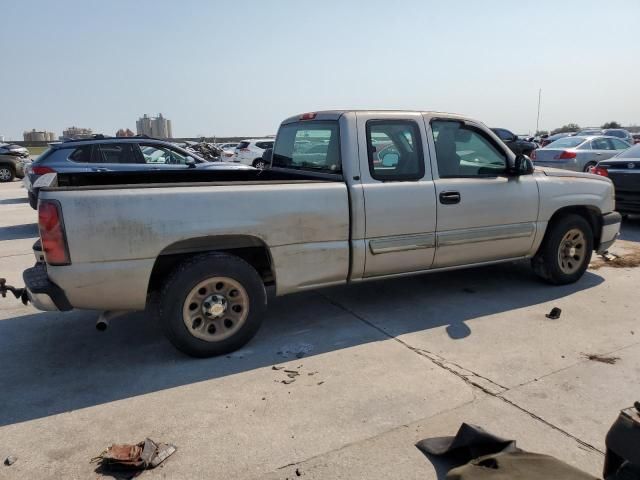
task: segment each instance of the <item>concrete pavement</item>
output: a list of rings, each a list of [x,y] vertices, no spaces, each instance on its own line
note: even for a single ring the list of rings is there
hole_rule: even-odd
[[[111,443],[137,442],[147,437],[176,444],[179,450],[161,468],[144,473],[142,478],[296,478],[296,470],[307,478],[428,479],[444,478],[443,465],[434,465],[413,446],[417,440],[430,436],[454,434],[461,422],[476,423],[495,433],[516,439],[521,447],[554,455],[596,476],[602,469],[604,435],[620,410],[638,399],[637,380],[640,369],[640,330],[636,315],[639,269],[606,267],[590,271],[575,285],[554,288],[539,282],[524,263],[348,286],[275,299],[259,335],[242,350],[224,358],[195,360],[178,353],[162,336],[151,314],[138,313],[116,319],[105,333],[94,331],[96,312],[43,313],[6,298],[0,304],[0,458],[15,454],[19,460],[11,467],[0,466],[0,478],[99,478],[89,460]],[[36,214],[28,205],[18,182],[0,186],[0,276],[18,285],[22,269],[34,263],[30,248],[36,234]],[[623,240],[613,250],[632,251],[640,239],[640,221],[632,220],[624,224]],[[605,354],[620,358],[612,365],[587,360],[586,354]],[[301,372],[293,384],[281,383],[289,378],[273,364]],[[551,321],[544,316],[554,305],[563,309],[560,319]]]

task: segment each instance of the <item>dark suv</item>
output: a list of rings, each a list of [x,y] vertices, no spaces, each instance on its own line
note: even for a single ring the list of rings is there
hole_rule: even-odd
[[[38,185],[33,186],[39,176],[50,173],[137,171],[176,170],[191,168],[200,169],[219,169],[228,170],[251,169],[253,167],[224,162],[210,162],[170,142],[146,137],[109,138],[98,135],[91,139],[75,140],[52,144],[27,170],[24,182],[28,192],[29,202],[33,209],[37,208]]]
[[[517,135],[506,129],[502,128],[494,128],[490,129],[508,146],[508,148],[516,154],[522,154],[530,156],[533,151],[537,148],[536,144],[532,142],[520,139]]]

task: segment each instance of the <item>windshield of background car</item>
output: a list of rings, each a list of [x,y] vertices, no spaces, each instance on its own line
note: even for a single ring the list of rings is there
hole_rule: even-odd
[[[640,158],[640,144],[638,144],[624,151],[616,156],[616,158]]]
[[[612,136],[625,139],[627,136],[625,132],[620,130],[608,130],[604,132],[605,135]]]
[[[585,138],[579,137],[566,137],[557,140],[549,144],[544,148],[574,148],[585,142]]]
[[[337,121],[304,121],[281,126],[278,133],[273,153],[273,166],[278,167],[316,170],[331,173],[341,173],[341,167],[339,148],[339,126]]]

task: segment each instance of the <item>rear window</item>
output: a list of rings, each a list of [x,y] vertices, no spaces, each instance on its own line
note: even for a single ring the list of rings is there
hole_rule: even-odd
[[[91,162],[92,145],[85,145],[75,149],[68,157],[68,159],[74,162],[81,163],[87,163]]]
[[[585,140],[584,138],[576,137],[566,137],[557,140],[549,144],[546,148],[574,148],[582,144]]]
[[[240,149],[244,149],[249,147],[248,146],[250,145],[250,142],[243,141],[238,144],[236,148]]]
[[[638,144],[625,150],[622,153],[618,154],[616,158],[640,158],[640,144]]]
[[[265,142],[256,142],[256,146],[259,148],[264,149],[273,148],[273,142],[269,141]]]
[[[292,168],[316,170],[331,173],[341,173],[341,167],[339,148],[338,122],[334,121],[307,121],[283,125],[279,130],[273,154],[273,166],[287,168]]]
[[[620,130],[609,130],[604,132],[605,135],[612,136],[620,138],[626,138],[627,136],[625,132]]]

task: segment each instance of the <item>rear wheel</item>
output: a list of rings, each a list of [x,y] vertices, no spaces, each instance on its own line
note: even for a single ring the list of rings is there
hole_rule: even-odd
[[[231,255],[216,252],[198,255],[180,264],[162,288],[160,304],[160,320],[166,335],[175,347],[191,356],[200,357],[216,356],[234,351],[246,344],[256,333],[261,323],[266,304],[266,294],[262,280],[254,268],[242,259]]]
[[[266,164],[264,160],[262,159],[255,159],[252,164],[253,167],[261,170],[265,168]]]
[[[590,168],[596,166],[597,163],[595,162],[588,162],[585,166],[583,171],[585,172],[589,172]]]
[[[536,274],[550,283],[557,284],[567,284],[575,282],[580,279],[588,267],[593,252],[593,233],[589,224],[583,217],[573,214],[561,217],[550,224],[542,244],[532,262],[532,266]]]
[[[13,181],[15,177],[15,173],[12,167],[7,165],[0,165],[0,182],[9,182]]]

